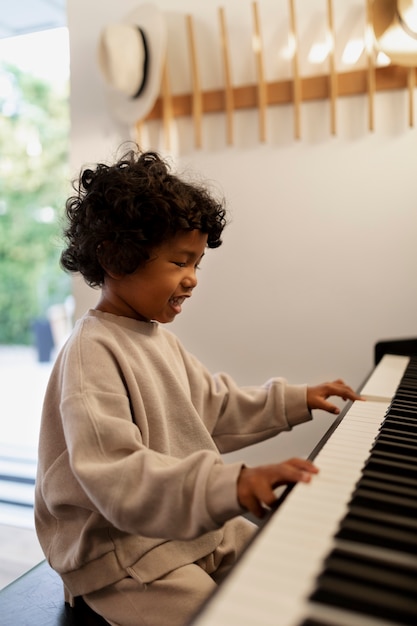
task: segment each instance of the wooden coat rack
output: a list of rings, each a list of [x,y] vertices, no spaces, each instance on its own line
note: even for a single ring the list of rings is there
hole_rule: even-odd
[[[294,106],[294,139],[301,139],[301,102],[330,99],[330,134],[336,135],[336,103],[338,97],[367,94],[368,102],[368,130],[374,131],[374,96],[377,91],[408,89],[409,127],[414,126],[414,92],[416,81],[415,68],[392,65],[377,67],[375,63],[376,54],[372,31],[372,0],[366,0],[366,23],[364,33],[364,41],[367,57],[367,68],[337,73],[335,67],[335,38],[332,0],[327,0],[327,32],[330,43],[329,56],[329,74],[306,77],[300,76],[297,26],[295,0],[289,0],[289,36],[292,43],[292,79],[269,82],[265,81],[263,43],[257,2],[252,2],[253,26],[253,50],[256,64],[257,84],[233,87],[226,16],[223,8],[218,8],[221,53],[224,77],[224,88],[202,91],[199,67],[196,50],[193,16],[185,15],[191,62],[192,93],[177,95],[171,94],[167,64],[164,68],[160,95],[151,111],[144,120],[138,120],[135,128],[139,136],[144,121],[161,119],[168,150],[171,123],[176,117],[189,116],[193,119],[195,142],[197,148],[202,147],[202,122],[204,114],[224,112],[226,116],[226,139],[228,144],[234,144],[233,116],[235,111],[245,109],[257,109],[259,118],[259,141],[264,142],[267,136],[266,113],[268,106],[290,104]]]

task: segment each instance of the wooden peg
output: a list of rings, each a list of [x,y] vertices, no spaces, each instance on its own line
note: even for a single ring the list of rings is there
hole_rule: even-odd
[[[374,131],[374,110],[375,88],[376,81],[375,72],[375,62],[374,41],[372,21],[372,0],[367,0],[366,7],[366,23],[365,40],[368,65],[367,66],[367,83],[368,105],[368,125],[369,131]]]
[[[229,145],[233,144],[234,136],[233,120],[234,104],[234,99],[231,75],[230,55],[225,14],[224,10],[221,6],[219,9],[219,15],[221,39],[222,58],[223,62],[225,86],[225,100],[226,122],[226,134],[227,142]]]
[[[293,95],[294,117],[294,135],[297,140],[301,137],[300,108],[302,96],[301,91],[301,84],[299,72],[298,53],[298,41],[296,19],[294,0],[289,0],[290,26],[290,41],[293,54],[292,58],[293,78]]]
[[[134,127],[134,140],[137,145],[141,148],[143,149],[143,138],[144,122],[143,120],[139,120],[135,122]]]
[[[329,80],[330,102],[330,131],[332,135],[336,135],[336,108],[337,86],[337,75],[335,69],[335,33],[334,28],[333,7],[332,0],[327,0],[328,28],[328,36],[330,44],[329,55]]]
[[[164,138],[167,151],[171,151],[171,132],[173,121],[173,112],[172,97],[169,80],[167,59],[165,59],[163,68],[162,77],[162,115]]]
[[[191,57],[192,81],[193,85],[192,104],[193,117],[194,121],[195,139],[195,144],[198,149],[202,146],[202,113],[203,109],[202,102],[202,95],[201,91],[199,70],[198,66],[195,42],[193,20],[192,15],[187,15],[186,18],[188,35]]]
[[[259,118],[259,133],[260,141],[262,142],[266,141],[266,118],[267,92],[264,71],[263,48],[258,7],[257,2],[252,2],[254,24],[253,45],[257,70],[257,90]]]
[[[414,92],[416,84],[415,73],[415,68],[410,66],[407,70],[407,80],[408,92],[409,114],[409,126],[412,128],[414,125]]]

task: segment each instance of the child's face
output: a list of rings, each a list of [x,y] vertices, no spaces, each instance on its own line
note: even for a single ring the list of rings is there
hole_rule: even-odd
[[[145,320],[154,320],[164,323],[172,322],[181,311],[182,304],[186,298],[191,296],[192,291],[197,284],[196,270],[203,256],[207,241],[207,235],[202,233],[198,230],[180,232],[173,238],[152,251],[151,257],[145,266],[128,275],[106,275],[101,298],[97,308],[103,311],[131,318]]]

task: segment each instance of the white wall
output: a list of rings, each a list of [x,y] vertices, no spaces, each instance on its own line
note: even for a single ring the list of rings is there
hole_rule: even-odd
[[[200,277],[199,288],[171,328],[211,370],[227,370],[242,384],[260,383],[272,375],[285,375],[291,382],[317,382],[341,376],[356,388],[372,368],[374,343],[381,338],[415,336],[417,332],[416,245],[417,221],[415,182],[417,129],[407,126],[407,94],[403,92],[378,93],[375,100],[375,129],[372,134],[367,128],[368,102],[365,95],[337,100],[337,135],[329,135],[329,102],[302,104],[301,141],[293,139],[293,110],[291,106],[269,107],[267,114],[267,142],[259,143],[257,111],[243,111],[235,114],[235,145],[227,146],[225,138],[225,118],[223,114],[205,115],[203,123],[203,148],[195,150],[192,120],[181,118],[175,124],[172,158],[178,170],[192,170],[208,179],[227,196],[231,219],[221,249],[207,252]],[[114,122],[108,109],[94,54],[98,36],[103,25],[122,18],[139,3],[134,0],[68,0],[71,58],[72,169],[75,175],[82,164],[111,159],[121,141],[130,137],[130,131]],[[217,8],[224,5],[229,27],[234,85],[254,84],[256,73],[251,47],[252,9],[251,1],[160,0],[156,3],[166,14],[169,35],[168,54],[171,85],[174,93],[190,92],[191,83],[184,25],[186,12],[194,16],[203,90],[222,86]],[[288,7],[285,1],[259,0],[268,81],[290,77],[290,65],[279,54],[287,40]],[[268,460],[295,453],[307,454],[330,423],[330,417],[317,414],[315,422],[246,452],[247,460]],[[307,63],[307,48],[324,27],[326,2],[317,0],[298,0],[297,12],[301,46],[301,74],[326,73],[326,66],[315,68]],[[337,40],[342,43],[348,29],[361,31],[364,19],[364,0],[334,0]],[[98,298],[76,280],[77,311],[79,315]],[[150,147],[164,150],[159,121],[146,126]]]

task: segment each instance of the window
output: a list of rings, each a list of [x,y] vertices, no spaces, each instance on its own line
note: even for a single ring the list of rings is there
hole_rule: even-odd
[[[0,522],[13,523],[13,511],[17,511],[16,525],[32,524],[33,483],[41,405],[62,323],[62,316],[69,313],[71,281],[59,266],[61,219],[70,186],[68,156],[69,150],[69,45],[67,28],[60,28],[0,40],[0,372],[2,392],[0,396],[0,459],[1,473],[11,479],[0,481]]]

